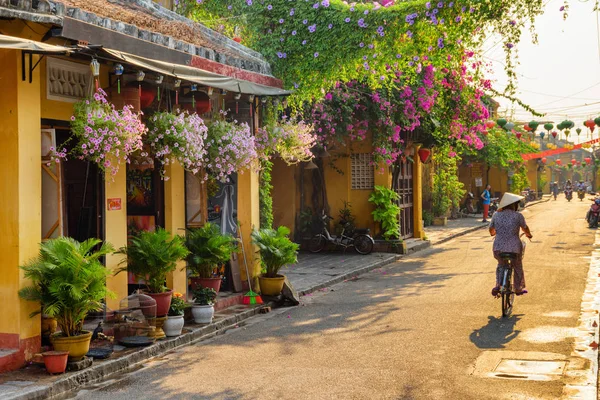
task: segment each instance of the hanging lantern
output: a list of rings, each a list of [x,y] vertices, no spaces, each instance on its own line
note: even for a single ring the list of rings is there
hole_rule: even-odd
[[[581,163],[582,168],[583,167],[586,167],[587,165],[587,164],[585,161]]]
[[[526,123],[523,128],[524,128],[524,130],[528,132],[532,131],[532,128]]]
[[[422,163],[426,163],[429,159],[431,154],[431,150],[427,148],[420,148],[418,151],[419,158]]]
[[[235,101],[236,99],[236,114],[240,113],[239,112],[239,101],[241,98],[241,93],[237,93],[234,96]]]
[[[577,161],[574,157],[571,161],[572,164],[576,164],[577,162]]]
[[[600,166],[600,159],[596,159],[595,158],[594,163],[596,166]]]
[[[164,76],[160,75],[158,77],[157,75],[156,82],[155,80],[157,87],[157,96],[159,102],[160,100],[160,85],[162,84]]]
[[[520,139],[522,137],[522,133],[520,131],[516,131],[515,134],[515,136],[518,138],[516,139]]]
[[[97,59],[93,58],[90,64],[90,68],[95,82],[95,86],[96,92],[98,89],[98,79],[100,72],[100,65]]]
[[[561,131],[565,129],[567,127],[565,126],[564,125],[561,121],[561,123],[557,124],[556,128],[560,130]]]
[[[175,91],[175,104],[178,105],[179,105],[179,89],[181,85],[181,81],[180,79],[176,79],[173,84]]]
[[[121,85],[120,84],[120,78],[122,75],[124,71],[124,67],[120,64],[116,64],[113,69],[114,70],[114,74],[117,76],[118,84],[118,93],[120,94]]]
[[[545,136],[545,132],[541,131],[540,134],[540,138],[543,140]]]
[[[536,131],[539,125],[539,122],[533,120],[529,122],[528,125],[532,130],[532,131]]]
[[[557,159],[556,162],[556,164],[560,166],[562,164],[562,160],[561,159]]]
[[[507,122],[504,126],[505,129],[510,132],[514,127],[515,126],[514,123],[510,122]]]
[[[548,131],[552,130],[554,127],[555,126],[551,123],[547,123],[545,124],[544,125],[544,129],[546,129]]]
[[[195,84],[191,84],[190,89],[190,90],[192,93],[192,108],[195,109],[195,93],[198,89],[198,85],[194,83]]]
[[[488,121],[487,121],[485,125],[486,125],[486,128],[491,129],[496,125],[496,122],[491,120],[490,120]]]
[[[544,157],[542,158],[541,159],[542,163],[546,164],[547,160],[547,159],[548,158]]]
[[[556,138],[558,133],[556,131],[552,131],[551,133],[554,139],[555,138]]]
[[[564,132],[565,135],[568,139],[569,133],[570,135],[570,131],[569,129],[565,129]]]
[[[600,117],[598,117],[594,119],[594,121],[595,125],[600,126]]]
[[[214,92],[214,89],[212,87],[208,87],[207,90],[207,92],[208,96],[212,96]]]
[[[577,135],[579,136],[582,130],[581,128],[577,128],[576,131]]]
[[[591,162],[591,158],[590,157],[586,157],[585,159],[584,157],[585,162],[589,164]]]
[[[501,118],[496,121],[497,123],[500,127],[504,128],[507,123],[507,120],[503,118]]]
[[[567,166],[570,170],[573,166],[571,163],[568,163]]]

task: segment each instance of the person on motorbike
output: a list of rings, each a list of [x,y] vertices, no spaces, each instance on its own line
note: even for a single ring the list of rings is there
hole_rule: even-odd
[[[516,260],[513,261],[514,277],[514,286],[515,294],[520,295],[528,293],[526,288],[522,260],[524,247],[519,236],[521,229],[530,240],[532,235],[526,223],[524,216],[518,212],[519,203],[524,197],[508,192],[501,199],[498,212],[493,214],[489,227],[490,235],[495,237],[493,248],[493,255],[498,261],[496,272],[496,284],[492,291],[492,296],[497,296],[499,292],[502,281],[502,261],[500,257],[500,253],[514,253],[518,255]]]
[[[570,179],[567,179],[567,180],[565,184],[564,190],[567,191],[572,191],[573,189],[573,187]]]

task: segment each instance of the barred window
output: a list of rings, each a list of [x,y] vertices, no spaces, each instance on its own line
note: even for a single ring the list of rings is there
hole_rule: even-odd
[[[374,187],[374,167],[372,163],[373,159],[371,154],[367,153],[351,154],[351,181],[352,189],[363,190],[372,190]]]

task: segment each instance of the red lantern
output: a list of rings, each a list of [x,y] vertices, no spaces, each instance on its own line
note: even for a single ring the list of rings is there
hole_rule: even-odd
[[[418,154],[420,159],[422,163],[426,163],[429,159],[431,152],[431,150],[427,148],[421,148],[418,150]]]
[[[590,157],[586,157],[587,158],[584,158],[585,161],[588,165],[591,161],[591,158]]]
[[[141,84],[140,105],[142,109],[149,107],[154,101],[156,97],[157,93],[156,88],[152,85],[143,81]]]
[[[571,162],[573,165],[577,164],[577,160],[573,158],[571,161]]]
[[[560,166],[562,164],[562,160],[561,159],[557,159],[556,162],[556,164]]]
[[[544,157],[541,159],[542,163],[546,164],[547,160],[547,159],[548,158]]]
[[[516,134],[514,135],[518,138],[516,139],[520,139],[522,135],[522,133],[518,131],[514,133]]]
[[[557,132],[556,131],[552,131],[551,133],[554,138],[556,138],[557,134]]]
[[[497,122],[489,120],[491,121],[487,121],[485,125],[489,129],[493,128],[496,124],[496,123]]]
[[[524,127],[525,130],[529,132],[533,129],[528,125],[530,124],[525,124]]]

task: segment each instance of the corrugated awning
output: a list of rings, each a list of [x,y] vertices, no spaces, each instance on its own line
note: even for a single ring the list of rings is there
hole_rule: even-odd
[[[263,96],[274,96],[289,95],[291,92],[278,88],[259,84],[231,77],[210,72],[197,68],[185,65],[175,64],[147,58],[115,50],[103,48],[103,51],[125,63],[156,72],[164,75],[168,75],[179,79],[233,92]]]
[[[6,49],[23,50],[35,52],[46,53],[67,53],[72,51],[72,49],[65,47],[52,45],[27,39],[4,35],[0,35],[0,48]]]

